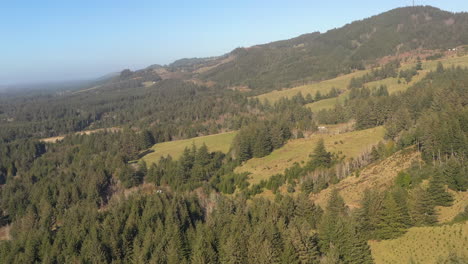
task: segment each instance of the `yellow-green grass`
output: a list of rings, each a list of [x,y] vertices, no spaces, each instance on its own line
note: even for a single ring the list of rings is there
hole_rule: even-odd
[[[198,147],[202,146],[204,143],[208,147],[209,151],[220,151],[226,154],[229,150],[232,142],[238,131],[233,131],[235,132],[230,132],[198,137],[183,140],[179,140],[155,144],[151,149],[155,151],[146,155],[142,159],[149,164],[150,163],[157,163],[161,157],[165,157],[169,155],[175,159],[179,158],[183,152],[185,148],[191,148],[193,144]]]
[[[419,72],[419,74],[413,77],[410,83],[407,83],[402,80],[398,84],[398,78],[389,78],[382,80],[367,83],[366,86],[370,88],[382,85],[386,85],[390,94],[406,90],[410,86],[418,82],[424,78],[428,72],[433,71],[436,69],[438,62],[442,62],[445,68],[455,66],[468,67],[468,56],[463,56],[459,57],[452,57],[440,59],[441,60],[427,61],[423,62],[423,70]],[[337,102],[343,103],[347,97],[349,93],[345,92],[337,98],[331,98],[308,104],[306,106],[314,112],[317,112],[324,109],[331,109],[335,106]],[[340,81],[348,80],[344,87],[346,88],[352,78],[344,78],[350,75],[340,76]],[[415,66],[414,62],[402,66],[401,69],[405,70]],[[334,79],[323,82],[335,83]],[[364,74],[367,71],[360,71],[356,73]],[[274,92],[262,95],[267,97]],[[280,92],[285,94],[289,90],[285,90]],[[276,92],[276,97],[280,93]],[[297,87],[298,90],[301,87]],[[296,88],[292,88],[291,91]]]
[[[358,71],[348,74],[337,77],[333,79],[323,81],[315,83],[299,86],[293,88],[281,90],[276,90],[256,97],[262,102],[266,99],[272,103],[275,102],[284,97],[288,98],[292,97],[300,92],[304,97],[308,94],[311,94],[314,98],[317,91],[318,91],[323,95],[327,93],[334,87],[341,90],[345,90],[353,77],[359,77],[363,75],[369,71],[368,70]]]
[[[326,150],[336,153],[340,151],[347,157],[356,157],[383,139],[384,131],[384,127],[376,127],[376,128],[333,135],[325,134],[314,134],[307,138],[290,140],[282,147],[274,151],[270,154],[261,158],[254,158],[248,161],[236,169],[237,173],[246,172],[251,172],[249,182],[253,184],[259,183],[262,180],[266,180],[274,174],[283,173],[285,169],[290,167],[296,162],[308,161],[310,152],[312,152],[320,138],[324,139]]]
[[[305,105],[313,112],[317,112],[321,110],[334,108],[337,103],[343,104],[346,98],[348,97],[349,91],[346,91],[337,97],[333,98],[330,98],[322,100],[312,103]]]
[[[360,171],[358,177],[353,175],[344,179],[338,183],[316,194],[312,194],[310,198],[318,205],[325,209],[325,207],[333,189],[337,189],[343,198],[347,206],[351,208],[355,208],[359,207],[365,190],[368,189],[384,191],[393,185],[397,176],[399,171],[409,168],[413,162],[420,160],[420,153],[413,149],[409,148],[398,152],[383,160],[375,164],[372,164]]]
[[[443,223],[452,221],[456,215],[457,216],[460,213],[464,211],[465,207],[468,206],[468,192],[457,192],[448,190],[453,195],[454,199],[453,205],[449,207],[442,207],[438,206],[437,205],[436,210],[438,217],[439,222]]]
[[[451,253],[460,256],[468,257],[468,222],[457,224],[432,227],[418,227],[410,228],[408,232],[401,237],[393,240],[373,241],[369,242],[371,249],[373,258],[376,264],[413,263],[421,263],[428,264],[437,263],[439,258],[447,258]]]

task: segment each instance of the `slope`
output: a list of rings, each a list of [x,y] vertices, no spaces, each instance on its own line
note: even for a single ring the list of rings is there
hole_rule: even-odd
[[[308,138],[290,140],[287,144],[271,153],[271,154],[261,158],[254,158],[249,160],[241,166],[236,169],[237,173],[247,172],[251,173],[249,181],[254,184],[266,179],[275,174],[282,173],[285,169],[290,167],[296,162],[301,162],[309,160],[309,155],[312,151],[320,138],[324,139],[327,150],[337,153],[340,152],[348,158],[359,156],[363,152],[368,150],[371,146],[376,144],[383,139],[384,131],[383,126],[370,129],[339,134],[329,135],[314,134]]]
[[[201,145],[206,144],[209,151],[220,151],[224,153],[228,152],[231,145],[232,141],[237,133],[235,130],[234,132],[230,132],[211,135],[207,136],[197,137],[189,139],[172,141],[155,144],[151,149],[155,151],[144,156],[142,159],[149,164],[158,162],[161,157],[165,157],[170,155],[172,158],[177,159],[183,152],[185,148],[190,148],[194,145],[200,147]]]
[[[226,86],[245,85],[258,92],[293,86],[306,81],[318,81],[333,78],[343,73],[347,73],[373,63],[378,59],[388,55],[399,54],[418,49],[444,49],[451,48],[468,43],[468,13],[452,13],[428,6],[398,8],[360,21],[353,22],[337,29],[330,30],[323,34],[317,33],[303,35],[293,39],[245,48],[238,48],[230,54],[236,56],[233,60],[203,73],[200,77],[211,80]]]
[[[403,170],[411,166],[412,163],[418,161],[420,158],[420,154],[412,149],[406,149],[396,153],[389,157],[375,164],[368,166],[361,171],[358,177],[354,176],[348,177],[344,179],[337,184],[330,187],[316,194],[311,194],[311,199],[323,208],[325,208],[326,204],[333,189],[337,189],[347,205],[352,208],[357,208],[362,197],[363,192],[366,188],[382,190],[386,189],[392,185],[399,171]]]
[[[468,222],[457,224],[432,227],[416,227],[410,228],[406,234],[399,238],[391,240],[377,241],[371,241],[369,242],[374,260],[376,264],[393,263],[423,263],[427,264],[438,263],[439,258],[447,259],[450,254],[453,254],[467,258],[468,252]]]

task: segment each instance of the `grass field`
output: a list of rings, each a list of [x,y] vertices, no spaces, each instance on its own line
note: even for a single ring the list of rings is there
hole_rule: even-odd
[[[363,75],[369,71],[365,71],[359,71],[349,74],[337,77],[333,79],[323,81],[315,83],[299,86],[293,88],[282,90],[278,90],[257,96],[262,103],[266,99],[273,103],[284,97],[290,98],[297,94],[297,93],[301,92],[304,97],[309,93],[314,97],[318,90],[323,95],[327,93],[334,87],[340,90],[346,90],[348,85],[350,81],[353,77],[358,77]]]
[[[468,257],[468,222],[457,224],[432,227],[418,227],[410,228],[406,234],[399,238],[391,240],[379,241],[371,241],[369,242],[374,260],[376,264],[413,263],[420,263],[429,264],[436,263],[440,257],[446,258],[451,252],[460,256]]]
[[[235,130],[234,132],[230,132],[187,139],[167,142],[155,144],[152,148],[153,152],[146,155],[141,159],[145,160],[148,163],[158,162],[161,157],[170,156],[176,159],[180,157],[186,147],[191,148],[193,143],[199,148],[204,142],[210,151],[220,151],[226,153],[229,151],[232,141],[237,133]]]
[[[305,96],[308,92],[315,96],[316,91],[320,91],[323,94],[328,92],[333,87],[341,89],[346,89],[351,78],[364,75],[368,70],[366,71],[359,71],[332,79],[312,84],[300,86],[284,90],[271,92],[257,96],[261,100],[267,99],[271,102],[275,102],[281,98],[286,97],[290,98],[300,92]],[[365,86],[370,88],[382,85],[386,85],[390,94],[405,90],[410,86],[421,80],[430,70],[435,70],[439,61],[443,63],[445,67],[457,66],[468,67],[468,56],[456,57],[458,56],[455,56],[433,61],[423,61],[423,70],[419,72],[419,74],[413,77],[412,81],[408,84],[403,81],[399,83],[397,78],[389,78],[382,80],[367,83]],[[330,109],[334,107],[337,102],[343,103],[348,96],[348,92],[345,92],[337,98],[331,98],[308,104],[306,106],[314,112],[317,112],[323,109]],[[402,66],[401,69],[407,69],[414,66],[414,63],[410,63]]]
[[[320,138],[324,139],[327,150],[331,152],[336,152],[340,151],[347,157],[354,157],[358,156],[363,152],[383,139],[384,133],[383,127],[378,127],[360,131],[355,131],[336,135],[322,134],[315,134],[308,138],[298,139],[291,140],[284,146],[274,151],[269,155],[262,158],[254,158],[248,161],[236,169],[236,172],[251,172],[249,182],[254,184],[258,183],[262,180],[267,179],[271,176],[278,173],[283,173],[285,169],[291,167],[295,162],[308,161],[309,155],[313,150]]]

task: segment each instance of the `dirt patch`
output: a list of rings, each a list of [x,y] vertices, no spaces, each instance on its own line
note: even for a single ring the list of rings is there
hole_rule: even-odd
[[[455,22],[454,18],[450,18],[445,20],[444,19],[444,24],[448,26],[453,25]]]
[[[210,66],[202,67],[194,71],[196,73],[203,73],[215,68],[221,65],[229,62],[234,60],[235,58],[236,57],[232,55],[222,60],[218,63],[214,65]]]
[[[109,132],[113,133],[121,131],[122,129],[118,127],[112,127],[110,128],[104,128],[91,130],[83,131],[76,132],[75,135],[87,135],[100,132]],[[39,141],[47,143],[55,143],[64,139],[66,137],[64,136],[58,136],[54,137],[51,137],[47,138],[39,139]]]
[[[10,231],[11,227],[10,225],[5,225],[7,226],[0,227],[0,241],[5,240],[9,240],[11,239],[10,235]]]

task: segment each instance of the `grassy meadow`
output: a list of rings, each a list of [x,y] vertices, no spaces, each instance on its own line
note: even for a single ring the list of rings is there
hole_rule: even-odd
[[[267,179],[271,176],[278,173],[283,173],[285,169],[290,167],[296,162],[300,162],[309,160],[309,154],[312,152],[320,138],[324,139],[327,150],[335,153],[340,152],[348,158],[358,156],[383,139],[384,131],[384,127],[376,127],[376,128],[333,135],[329,134],[314,134],[307,138],[297,139],[291,140],[282,147],[273,151],[271,154],[261,158],[254,158],[246,162],[235,170],[239,173],[244,172],[251,172],[249,182],[255,184]]]
[[[350,81],[353,77],[359,77],[363,75],[369,71],[365,70],[366,71],[359,71],[337,77],[336,78],[319,82],[300,86],[288,89],[274,91],[257,96],[262,103],[266,99],[273,103],[284,97],[290,98],[297,94],[297,93],[301,92],[304,97],[309,93],[314,97],[318,90],[322,95],[326,94],[334,87],[340,90],[346,90],[348,85]]]
[[[348,84],[353,77],[359,77],[370,71],[368,70],[361,70],[332,79],[310,84],[298,86],[293,88],[273,91],[271,92],[256,96],[258,98],[262,101],[266,99],[273,103],[284,97],[291,98],[299,92],[305,97],[309,92],[313,97],[318,90],[322,94],[328,93],[332,87],[333,87],[343,90],[347,89]],[[415,83],[421,80],[430,70],[435,70],[439,61],[443,63],[445,67],[457,66],[468,67],[468,56],[453,56],[431,61],[423,61],[423,70],[419,72],[419,74],[413,77],[412,81],[409,83],[402,81],[398,84],[398,78],[389,78],[382,80],[367,83],[366,86],[371,88],[376,86],[387,85],[390,94],[403,91]],[[308,104],[306,105],[314,112],[324,109],[332,109],[337,102],[343,103],[348,96],[348,92],[345,92],[337,98],[331,98]],[[415,63],[408,63],[402,65],[401,69],[405,70],[415,66]]]
[[[450,253],[468,257],[468,222],[458,224],[428,227],[416,227],[410,228],[406,234],[399,238],[391,240],[377,241],[371,241],[369,242],[374,260],[376,264],[412,263],[416,263],[433,264],[438,263],[438,258],[447,258]]]
[[[220,151],[226,154],[229,150],[232,142],[237,133],[235,130],[234,132],[230,132],[211,135],[198,137],[193,138],[160,143],[156,144],[151,148],[154,152],[145,155],[142,159],[149,164],[158,162],[161,157],[165,157],[169,155],[175,159],[179,158],[183,152],[186,147],[191,148],[194,143],[198,147],[203,146],[203,143],[207,145],[209,151]]]

